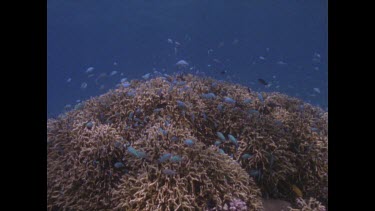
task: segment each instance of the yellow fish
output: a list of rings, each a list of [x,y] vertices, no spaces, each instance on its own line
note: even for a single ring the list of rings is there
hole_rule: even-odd
[[[298,197],[302,197],[303,196],[302,192],[296,185],[292,185],[292,189],[293,191],[297,196]]]

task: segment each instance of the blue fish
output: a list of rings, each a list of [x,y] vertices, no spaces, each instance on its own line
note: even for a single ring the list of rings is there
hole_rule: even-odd
[[[149,79],[149,78],[151,74],[149,73],[146,74],[141,77],[146,80]]]
[[[245,160],[250,158],[253,156],[250,154],[246,153],[241,156],[243,160],[244,158]]]
[[[252,109],[247,112],[250,114],[259,114],[259,111]]]
[[[223,149],[219,149],[219,153],[221,154],[225,154],[224,150]]]
[[[216,133],[219,138],[223,141],[226,141],[226,139],[224,135],[220,132],[218,132]]]
[[[231,104],[235,104],[237,102],[233,99],[228,97],[224,97],[224,102]]]
[[[132,90],[128,91],[126,95],[130,97],[134,97],[136,93],[136,91],[135,90]]]
[[[162,129],[163,128],[159,128],[159,131],[163,134],[161,135],[165,136],[169,133],[167,131]]]
[[[138,157],[138,151],[132,147],[130,145],[127,149],[128,152],[137,157]]]
[[[249,172],[250,176],[257,177],[261,176],[260,175],[260,171],[258,170],[250,170]]]
[[[228,137],[231,141],[233,143],[236,145],[238,144],[237,140],[233,135],[229,134]]]
[[[205,112],[203,112],[202,115],[204,120],[207,121],[207,116]]]
[[[174,175],[176,174],[176,171],[168,169],[164,169],[163,171],[162,169],[162,173],[166,174],[167,175],[171,175],[169,176]]]
[[[178,86],[182,86],[186,85],[186,81],[180,81],[175,84]]]
[[[169,153],[167,153],[163,155],[158,159],[159,163],[162,163],[169,159],[172,155]]]
[[[115,168],[120,168],[124,167],[124,164],[121,162],[116,162],[114,165]]]
[[[182,109],[186,108],[186,104],[184,102],[177,100],[177,106]]]
[[[180,162],[182,159],[180,156],[176,155],[174,157],[173,155],[170,159],[170,161],[176,163],[176,162]]]
[[[125,82],[122,83],[122,86],[125,88],[130,87],[131,84],[130,83],[125,81]]]
[[[258,97],[261,102],[265,102],[264,101],[263,97],[261,93],[258,93]]]
[[[194,145],[194,141],[190,139],[188,139],[184,141],[185,144],[189,146],[190,146]]]
[[[153,112],[155,113],[159,113],[161,110],[161,108],[157,108],[156,110],[155,108]]]
[[[178,141],[178,137],[174,136],[171,138],[171,141],[175,141],[173,142]]]
[[[93,123],[92,122],[88,122],[87,124],[86,122],[86,126],[89,130],[90,129],[93,127]]]
[[[127,151],[133,155],[134,156],[138,158],[144,158],[146,157],[146,153],[139,151],[138,151],[132,147],[130,145],[127,149]]]
[[[206,94],[202,94],[202,98],[209,99],[215,99],[216,95],[213,93],[208,93]]]
[[[221,141],[215,141],[214,145],[217,146],[219,146],[221,143]]]
[[[217,107],[217,108],[221,113],[223,111],[224,107],[222,104],[219,104]]]
[[[142,122],[142,120],[138,118],[134,118],[134,121],[138,122]]]
[[[193,112],[191,115],[191,119],[193,123],[195,120],[195,116]]]
[[[243,103],[247,104],[251,104],[252,102],[252,100],[248,98],[246,99],[245,99]]]

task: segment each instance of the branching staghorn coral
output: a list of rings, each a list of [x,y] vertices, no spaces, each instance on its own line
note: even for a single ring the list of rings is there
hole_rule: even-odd
[[[307,202],[306,200],[301,198],[297,198],[296,201],[296,208],[293,208],[289,207],[289,211],[326,211],[325,205],[324,207],[319,201],[318,201],[314,198],[309,198],[309,199]]]
[[[101,96],[88,100],[57,119],[48,120],[47,163],[48,208],[83,210],[171,210],[217,209],[235,200],[243,201],[249,210],[263,210],[259,191],[265,197],[278,198],[293,202],[298,195],[291,187],[298,187],[304,197],[313,197],[324,203],[328,203],[327,179],[328,163],[327,114],[317,108],[293,98],[277,93],[257,93],[243,86],[190,75],[165,76],[149,80],[139,81],[133,80],[125,87],[120,87]]]

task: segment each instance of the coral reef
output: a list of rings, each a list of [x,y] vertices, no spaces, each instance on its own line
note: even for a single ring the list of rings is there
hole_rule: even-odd
[[[301,198],[297,198],[296,201],[296,207],[298,208],[293,208],[289,207],[289,211],[326,211],[325,205],[324,207],[320,202],[313,198],[309,198],[309,199],[307,202],[306,200]]]
[[[100,96],[88,100],[56,119],[49,119],[47,126],[47,203],[48,209],[81,210],[253,210],[263,210],[262,197],[269,197],[294,202],[297,197],[314,197],[325,205],[328,201],[327,179],[328,161],[327,113],[320,109],[293,98],[277,93],[257,93],[246,87],[198,76],[177,74],[172,76],[167,75],[145,80],[134,80],[127,84]]]

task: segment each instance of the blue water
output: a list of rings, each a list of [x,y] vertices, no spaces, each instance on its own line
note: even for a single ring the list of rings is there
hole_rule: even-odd
[[[151,73],[155,70],[169,74],[176,71],[175,63],[183,58],[194,68],[192,72],[199,71],[215,78],[245,85],[256,91],[274,91],[285,93],[326,109],[328,105],[328,51],[328,4],[326,0],[307,1],[303,0],[172,0],[80,0],[48,0],[47,13],[47,71],[48,75],[47,88],[47,117],[54,117],[61,113],[67,104],[75,105],[77,100],[83,100],[102,94],[115,87],[122,78],[139,79],[146,73]],[[113,71],[119,71],[116,75],[101,79],[96,85],[95,80],[102,72],[108,75]],[[90,79],[85,72],[88,67],[94,67],[93,75]],[[266,87],[258,82],[260,77],[273,85]],[[83,81],[89,85],[84,89],[80,88]],[[286,65],[276,64],[282,60]],[[320,92],[314,91],[314,88],[319,88]],[[169,38],[174,43],[168,43]],[[66,81],[71,77],[71,83]],[[176,40],[180,45],[175,44]]]

